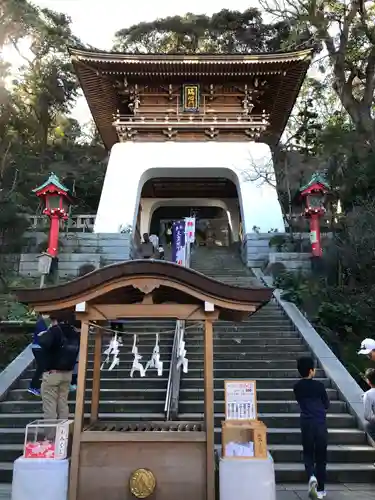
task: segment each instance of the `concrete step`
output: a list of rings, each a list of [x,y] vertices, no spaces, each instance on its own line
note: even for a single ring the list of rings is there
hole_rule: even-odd
[[[101,385],[101,389],[136,389],[141,390],[161,388],[162,389],[167,387],[167,380],[164,378],[152,377],[148,376],[141,379],[138,374],[133,378],[119,376],[116,372],[111,372],[107,371],[102,374]],[[266,378],[262,379],[257,379],[257,389],[292,389],[297,381],[297,378],[288,378],[290,379],[281,378],[275,379]],[[201,378],[185,377],[181,379],[181,389],[203,389],[203,373]],[[223,389],[225,378],[215,378],[214,383],[214,387],[218,389]],[[28,389],[31,379],[22,379],[18,384],[18,388]],[[331,381],[327,378],[318,379],[324,384],[326,388],[331,387]],[[92,378],[88,378],[86,388],[88,389],[92,388]]]
[[[328,437],[330,445],[366,445],[367,443],[364,432],[354,428],[342,429],[331,428]],[[287,443],[291,445],[300,445],[301,441],[301,436],[300,429],[286,428],[282,429],[276,428],[267,428],[267,440],[269,444],[279,444],[283,445]],[[24,444],[25,430],[23,427],[12,427],[8,428],[0,428],[0,443],[3,444],[9,443],[16,444]],[[221,428],[215,428],[215,444],[221,444]]]
[[[105,389],[101,388],[100,393],[100,400],[106,400],[143,399],[141,400],[165,398],[165,389],[153,388],[142,391],[138,389]],[[294,394],[292,389],[261,389],[257,391],[258,401],[293,401]],[[204,396],[204,389],[181,389],[180,396],[180,401],[203,400]],[[35,400],[35,396],[22,389],[12,389],[8,395],[8,400],[12,401]],[[331,401],[338,401],[338,395],[336,389],[328,389],[327,392]],[[224,400],[224,389],[215,389],[215,400]],[[86,395],[86,399],[91,400],[92,389],[85,391]],[[75,398],[75,393],[72,393],[70,399]]]
[[[100,401],[99,411],[103,413],[113,413],[117,412],[121,413],[125,413],[130,410],[134,413],[160,413],[164,412],[165,398],[158,400],[139,400],[127,398],[123,400],[109,401]],[[42,408],[42,403],[40,399],[35,398],[35,401],[8,401],[0,403],[0,413],[25,413],[41,412]],[[89,413],[91,406],[91,401],[86,399],[85,406],[85,411]],[[73,399],[69,403],[70,412],[74,412],[75,402]]]
[[[295,379],[291,378],[287,379],[283,378],[276,379],[257,379],[257,389],[286,388],[293,388],[296,383],[299,379]],[[187,377],[184,373],[184,376],[181,380],[181,389],[190,388],[203,388],[203,379],[193,378]],[[214,388],[223,388],[225,379],[219,379],[215,377],[214,382]],[[322,379],[316,379],[323,383],[327,387],[331,387],[331,382],[327,377]]]
[[[105,389],[101,388],[100,393],[100,400],[109,400],[113,401],[116,400],[120,401],[139,400],[143,401],[150,400],[165,400],[166,394],[166,388],[147,388],[143,391],[134,388],[126,389]],[[7,401],[15,401],[19,402],[26,401],[38,401],[39,398],[29,393],[23,389],[14,389],[9,392]],[[75,402],[76,393],[73,390],[69,395],[69,399],[71,402]],[[85,390],[86,399],[90,401],[92,394],[92,390]]]
[[[374,467],[373,463],[367,463],[360,464],[353,462],[349,462],[345,463],[328,463],[327,468],[327,483],[362,483],[370,484],[374,483]],[[277,483],[299,483],[306,482],[306,475],[303,463],[275,463],[275,474]]]
[[[152,413],[128,411],[125,413],[100,413],[99,418],[104,420],[132,422],[143,421],[164,421],[165,417],[164,412],[154,412]],[[35,420],[43,418],[40,405],[39,411],[27,413],[26,411],[23,413],[0,413],[0,428],[22,428],[24,431],[27,424]],[[89,413],[85,413],[85,418],[87,422],[90,416]],[[74,414],[72,411],[69,418],[74,419]]]
[[[287,428],[291,428],[298,429],[300,421],[300,413],[259,413],[258,415],[259,420],[263,421],[267,427],[280,428],[280,429]],[[327,413],[327,422],[328,428],[356,428],[356,422],[353,416],[348,413],[335,413],[337,414]],[[179,420],[184,421],[203,421],[203,413],[181,413],[179,415]],[[225,413],[215,413],[215,427],[220,427],[222,422],[225,418]]]
[[[278,389],[272,388],[270,389],[257,389],[257,400],[260,401],[278,400],[285,401],[294,401],[294,393],[292,388],[284,389]],[[203,388],[199,389],[181,389],[180,394],[180,400],[183,401],[200,399],[204,399],[204,389]],[[224,400],[224,388],[219,388],[214,390],[214,396],[215,400]],[[336,390],[328,388],[327,391],[330,401],[334,401],[338,400],[338,394]]]
[[[350,454],[350,461],[359,464],[370,464],[374,456],[374,449],[368,445],[349,445],[328,445],[327,461],[330,465],[331,463],[344,464],[348,461],[348,457]],[[288,444],[269,444],[269,450],[276,464],[277,463],[294,462],[303,463],[303,456],[302,445],[294,445],[288,443]]]
[[[360,445],[364,446],[368,445],[365,433],[359,429],[353,428],[329,428],[328,441],[330,445]],[[267,440],[268,444],[289,445],[301,445],[301,432],[299,428],[271,428],[273,427],[267,429]],[[215,444],[220,445],[221,443],[221,428],[215,428]]]
[[[299,430],[299,413],[282,413],[278,414],[270,413],[259,413],[258,418],[264,422],[268,428],[287,429],[292,429]],[[126,412],[106,413],[100,412],[100,418],[105,420],[124,421],[135,421],[139,420],[144,421],[164,421],[164,412],[156,412],[148,413],[140,410],[138,413],[128,406]],[[42,418],[41,405],[34,411],[25,412],[31,408],[29,408],[23,413],[0,413],[0,428],[23,428],[29,423],[34,420]],[[349,414],[332,414],[328,413],[327,420],[329,429],[357,429],[354,417]],[[179,413],[179,421],[203,421],[203,413]],[[224,413],[215,413],[215,427],[221,427],[221,423],[225,418]],[[89,415],[87,412],[86,416],[88,419]],[[73,412],[71,415],[73,419]]]
[[[279,400],[271,401],[273,400],[264,401],[260,400],[258,403],[258,412],[263,413],[299,413],[299,408],[298,403],[294,401],[283,401]],[[187,413],[204,413],[204,400],[179,400],[179,411],[184,414]],[[347,411],[345,402],[337,400],[331,402],[329,410],[330,414],[343,414]],[[214,410],[217,412],[225,408],[225,401],[215,400],[214,403]],[[103,409],[105,406],[103,403]]]
[[[133,379],[129,377],[130,370],[127,373],[127,378],[108,371],[103,374],[104,378],[101,379],[101,389],[134,389],[142,391],[150,389],[157,389],[166,390],[168,381],[166,378],[151,377],[149,376],[142,378],[140,378],[138,373]],[[18,384],[19,388],[26,389],[30,386],[31,379],[23,379]],[[88,378],[86,384],[86,388],[90,389],[92,386],[93,378]]]

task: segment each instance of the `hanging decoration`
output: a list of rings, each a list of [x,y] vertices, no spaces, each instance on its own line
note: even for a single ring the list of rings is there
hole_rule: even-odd
[[[132,353],[134,357],[133,360],[132,368],[131,369],[130,376],[132,379],[134,372],[139,371],[141,377],[145,377],[145,373],[146,373],[145,369],[141,363],[139,362],[142,358],[142,356],[138,354],[137,339],[137,335],[134,335],[133,340],[134,338],[133,342]]]
[[[183,373],[188,373],[188,360],[186,357],[187,352],[185,348],[185,342],[181,339],[180,344],[179,342],[178,352],[177,369],[179,369],[182,365]]]
[[[159,377],[162,376],[163,372],[163,363],[160,359],[159,338],[159,334],[156,334],[156,340],[155,344],[151,358],[147,363],[145,368],[145,372],[147,372],[148,368],[153,368],[157,370],[157,374]]]
[[[106,359],[104,361],[101,366],[101,370],[103,370],[105,365],[109,363],[110,361],[111,356],[113,356],[112,362],[111,363],[108,369],[109,371],[113,370],[114,367],[118,366],[120,361],[119,358],[119,347],[123,346],[122,342],[118,339],[118,335],[119,334],[115,333],[111,340],[109,345],[107,349],[104,351],[104,355],[106,355]]]

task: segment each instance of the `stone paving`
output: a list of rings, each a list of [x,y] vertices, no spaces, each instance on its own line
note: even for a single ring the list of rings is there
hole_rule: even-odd
[[[375,496],[375,481],[374,484],[337,484],[327,485],[327,500],[374,500]],[[307,484],[300,485],[292,484],[290,485],[277,485],[277,500],[308,500],[307,491]],[[375,479],[375,470],[374,472],[374,481]]]
[[[374,500],[375,496],[375,483],[373,484],[336,484],[327,486],[327,500]],[[305,484],[301,485],[291,484],[293,485],[277,485],[277,500],[306,500],[308,499],[306,491],[307,487]],[[0,485],[0,500],[11,500],[11,485]]]

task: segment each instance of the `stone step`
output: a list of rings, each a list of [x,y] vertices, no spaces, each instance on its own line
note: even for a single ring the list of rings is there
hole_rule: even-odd
[[[166,396],[166,387],[164,388],[147,388],[143,391],[135,388],[125,389],[105,389],[101,388],[100,393],[100,400],[120,401],[139,400],[143,401],[150,400],[162,400],[164,403]],[[39,400],[39,398],[29,393],[24,389],[14,389],[9,392],[7,401],[27,402],[32,401],[34,402]],[[92,389],[90,389],[85,391],[86,396],[86,400],[91,401]],[[71,391],[69,395],[69,401],[74,402],[76,395],[75,391]]]
[[[143,412],[136,413],[133,407],[128,407],[126,413],[100,413],[98,418],[109,421],[124,421],[128,422],[145,421],[165,421],[164,412],[155,412],[151,413]],[[270,413],[259,413],[258,418],[263,421],[268,428],[287,429],[292,429],[299,430],[299,425],[300,417],[299,413],[282,413],[278,414]],[[0,428],[23,428],[32,421],[42,418],[41,403],[36,412],[27,412],[29,409],[22,413],[0,413]],[[347,413],[343,414],[333,414],[329,413],[327,416],[327,424],[329,429],[357,429],[355,420],[353,416]],[[189,413],[187,414],[179,413],[179,421],[203,421],[203,413]],[[225,417],[224,413],[215,413],[215,427],[221,427],[221,423]],[[72,412],[69,418],[75,418]],[[89,414],[87,412],[84,417],[89,418]]]
[[[143,400],[165,398],[165,389],[145,389],[143,392],[138,389],[106,389],[100,388],[100,400],[114,400],[139,399]],[[293,401],[294,394],[292,389],[261,389],[257,391],[258,401]],[[181,389],[180,396],[180,400],[185,402],[192,400],[203,400],[204,396],[204,389]],[[35,400],[35,396],[22,389],[12,389],[8,395],[8,400],[12,401]],[[338,392],[334,389],[328,389],[327,392],[331,401],[338,401]],[[224,389],[215,389],[215,400],[224,400]],[[92,389],[85,391],[86,399],[91,400]],[[75,397],[75,393],[72,393],[70,397],[72,401]]]
[[[122,377],[114,371],[111,372],[107,371],[102,373],[101,386],[102,389],[126,389],[130,388],[142,390],[160,388],[167,388],[167,379],[148,376],[141,379],[137,373],[134,378],[126,377]],[[267,378],[257,379],[257,389],[291,389],[299,379],[295,378],[286,379],[282,378],[275,379]],[[203,373],[201,378],[187,377],[184,373],[184,378],[181,379],[181,389],[203,389]],[[214,383],[214,387],[218,389],[223,389],[226,378],[215,378]],[[31,379],[21,379],[18,384],[19,388],[28,389]],[[331,381],[327,378],[318,379],[324,384],[326,388],[331,387]],[[86,388],[92,388],[93,379],[89,377],[86,382]]]
[[[0,413],[0,429],[11,428],[20,428],[24,431],[27,424],[35,420],[42,419],[43,415],[40,408],[35,412],[27,413],[26,411],[23,413],[8,413],[10,414]],[[151,421],[165,421],[165,417],[164,412],[146,413],[137,413],[133,411],[129,411],[125,413],[100,413],[98,418],[109,421],[134,422],[142,421],[146,422]],[[85,413],[86,424],[90,416],[89,413]],[[74,413],[72,412],[69,417],[70,419],[74,419]]]
[[[272,388],[270,389],[257,389],[257,401],[274,401],[278,400],[283,401],[294,401],[294,393],[292,388],[284,389],[278,389]],[[204,389],[203,388],[199,389],[181,389],[180,394],[180,400],[183,401],[200,399],[204,399]],[[327,393],[330,401],[335,401],[339,399],[338,392],[334,389],[328,388]],[[224,391],[223,387],[218,389],[214,389],[214,396],[215,400],[224,400]]]
[[[328,443],[334,445],[368,445],[366,436],[364,432],[355,428],[334,428],[330,427],[328,435]],[[271,428],[273,427],[267,429],[267,444],[277,444],[285,445],[286,443],[292,445],[301,445],[301,432],[299,428]],[[215,444],[220,445],[221,443],[221,428],[215,428]]]
[[[352,429],[331,428],[328,435],[329,443],[331,445],[367,445],[366,437],[364,432],[354,428]],[[268,428],[267,431],[267,442],[270,444],[283,444],[287,443],[291,445],[300,445],[301,441],[301,436],[300,429],[290,429]],[[24,444],[25,430],[23,427],[4,428],[0,428],[0,443],[3,444],[9,443],[16,444]],[[221,444],[221,428],[215,428],[215,444]]]
[[[214,364],[214,377],[226,379],[241,378],[254,380],[272,378],[283,378],[287,379],[291,378],[298,379],[298,374],[297,370],[260,369],[258,370],[254,370],[242,363],[241,367],[236,369],[235,367],[229,368],[225,364],[225,368],[217,364]],[[127,362],[122,360],[120,362],[120,368],[110,371],[101,371],[102,376],[105,372],[107,378],[121,378],[126,379],[130,377],[130,372],[132,365],[132,360]],[[189,366],[189,371],[187,374],[183,374],[183,378],[203,378],[204,372],[203,363],[195,363],[200,365],[200,367],[195,367]],[[146,377],[153,377],[157,375],[155,369],[149,368],[146,373]],[[165,378],[168,375],[169,365],[171,363],[166,363],[163,367],[163,374]],[[87,371],[87,374],[90,378],[93,377],[93,365],[91,362]],[[325,377],[324,371],[318,368],[317,373],[317,377],[321,378]],[[31,377],[32,370],[28,375]]]
[[[357,483],[370,484],[374,483],[374,467],[373,462],[360,464],[353,462],[348,462],[346,463],[328,463],[327,468],[327,483]],[[306,482],[306,475],[303,463],[279,463],[275,464],[275,475],[277,483],[301,483]],[[348,450],[348,459],[350,455],[350,450]],[[354,498],[351,494],[350,498]]]
[[[131,409],[132,412],[164,412],[165,396],[159,399],[131,399],[131,395],[127,394],[121,400],[118,396],[115,400],[107,400],[101,399],[99,403],[99,411],[103,413],[114,413],[116,412],[125,413]],[[20,413],[25,412],[29,413],[41,411],[41,400],[34,397],[34,400],[21,400],[7,401],[0,403],[0,413]],[[298,404],[293,401],[258,401],[258,412],[263,413],[298,413],[299,409]],[[184,414],[187,413],[204,413],[204,401],[196,400],[180,401],[179,402],[179,412]],[[332,401],[329,410],[330,414],[337,414],[346,412],[346,404],[341,401]],[[223,411],[225,407],[224,401],[214,401],[214,410],[217,412]],[[69,402],[71,411],[74,411],[75,401],[74,395],[72,393]],[[90,411],[91,400],[87,399],[85,403],[85,411]]]
[[[327,458],[329,464],[346,464],[349,452],[350,454],[350,460],[357,464],[363,464],[370,463],[375,451],[370,446],[360,445],[345,446],[329,445]],[[291,463],[303,463],[302,446],[298,445],[274,445],[270,444],[268,448],[276,464]],[[22,455],[23,451],[23,444],[13,444],[7,443],[5,444],[0,444],[0,455],[3,462],[12,462]]]
[[[293,388],[296,382],[301,379],[294,378],[296,379],[291,378],[287,379],[283,378],[279,378],[277,379],[257,379],[257,389],[276,389],[281,388],[285,389],[289,388]],[[201,379],[193,378],[186,377],[185,373],[184,376],[181,380],[181,389],[190,388],[203,388],[203,376]],[[214,388],[223,388],[225,379],[220,379],[215,377],[214,382]],[[327,387],[331,387],[331,382],[328,378],[316,379],[320,381]]]
[[[255,371],[255,378],[261,377],[262,379],[264,374],[269,372],[269,376],[276,376],[274,369],[287,374],[287,378],[291,372],[293,377],[298,377],[298,373],[296,369],[296,361],[292,360],[288,361],[246,360],[242,359],[231,361],[227,361],[220,359],[214,359],[214,369],[219,371],[225,369],[230,370],[251,371]],[[120,355],[120,363],[119,368],[107,373],[118,373],[122,376],[123,370],[129,370],[132,364],[133,357],[130,353],[128,356]],[[189,371],[198,370],[203,370],[203,354],[201,359],[189,359]],[[170,362],[169,358],[161,357],[163,363],[164,379],[168,373]],[[32,367],[24,372],[23,378],[31,378],[34,372],[34,368]],[[92,372],[94,363],[93,359],[88,359],[88,372]],[[149,369],[146,374],[148,375],[155,373],[153,369]],[[323,376],[323,372],[319,368],[317,371],[318,376]],[[102,375],[108,372],[103,370]]]
[[[292,428],[299,429],[300,419],[300,413],[260,413],[258,415],[259,420],[263,421],[267,427],[280,428]],[[335,413],[337,414],[327,413],[327,422],[328,428],[356,428],[356,422],[354,417],[348,413]],[[203,421],[203,413],[181,413],[179,415],[179,419],[183,421]],[[225,417],[225,413],[215,413],[215,427],[220,427]]]
[[[293,401],[270,400],[264,401],[258,401],[258,412],[263,413],[299,413],[299,406],[297,402]],[[187,413],[204,413],[204,400],[179,400],[179,412],[184,414]],[[345,413],[347,411],[346,404],[347,403],[337,400],[331,402],[329,410],[331,414]],[[216,400],[214,402],[214,410],[217,412],[224,409],[225,405],[224,401]],[[103,411],[108,407],[103,404]]]
[[[101,389],[135,389],[141,391],[148,389],[162,389],[166,390],[168,381],[166,378],[152,377],[147,373],[147,377],[140,378],[138,373],[134,378],[129,378],[130,371],[127,372],[127,377],[116,376],[115,372],[107,371],[101,374],[104,378],[101,379]],[[18,386],[22,389],[26,389],[29,387],[31,380],[26,378],[19,381]],[[92,388],[93,379],[89,378],[86,382],[86,388]],[[197,383],[201,384],[199,378]]]
[[[116,412],[125,413],[129,411],[136,414],[137,412],[144,413],[161,413],[164,411],[165,401],[165,397],[159,400],[144,400],[128,399],[112,401],[100,401],[99,411],[103,413],[114,413]],[[0,413],[25,413],[42,412],[42,403],[39,398],[35,398],[35,400],[15,401],[7,401],[0,403]],[[85,411],[89,413],[91,406],[91,401],[86,399],[85,406]],[[70,399],[69,406],[71,412],[74,412],[75,403],[74,399]]]

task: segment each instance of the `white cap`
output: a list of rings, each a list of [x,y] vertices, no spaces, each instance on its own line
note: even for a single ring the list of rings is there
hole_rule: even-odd
[[[375,351],[375,341],[374,339],[366,338],[368,339],[364,339],[361,344],[361,348],[358,352],[358,354],[364,355],[368,355],[369,354],[373,351]]]

